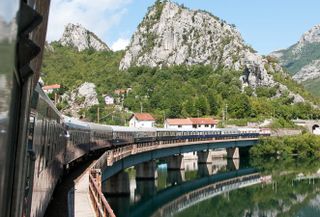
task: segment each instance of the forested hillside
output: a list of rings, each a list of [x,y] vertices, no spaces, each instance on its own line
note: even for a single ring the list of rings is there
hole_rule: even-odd
[[[222,68],[214,69],[210,66],[197,65],[193,66],[176,66],[160,68],[140,67],[132,67],[125,71],[118,70],[120,60],[123,56],[123,52],[98,51],[87,50],[79,52],[72,48],[64,47],[56,43],[52,43],[53,50],[46,50],[43,68],[43,78],[46,84],[58,83],[63,84],[65,90],[72,90],[86,81],[96,84],[102,115],[110,112],[110,108],[105,109],[102,94],[114,95],[114,90],[132,87],[132,91],[126,96],[123,103],[125,107],[134,112],[139,112],[142,106],[144,112],[151,112],[157,117],[158,121],[162,121],[163,117],[214,116],[222,117],[227,105],[228,118],[251,118],[260,119],[273,116],[286,120],[298,118],[320,117],[319,111],[314,109],[310,103],[300,103],[292,104],[293,98],[284,93],[282,97],[276,97],[278,87],[259,87],[254,90],[250,87],[242,88],[242,84],[239,78],[241,72]],[[301,87],[284,74],[277,74],[276,79],[287,85],[289,89],[302,95],[315,103],[315,99]],[[88,119],[95,120],[96,106],[87,110]]]

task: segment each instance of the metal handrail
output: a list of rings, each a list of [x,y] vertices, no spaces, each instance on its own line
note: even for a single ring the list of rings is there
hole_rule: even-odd
[[[92,175],[91,171],[89,175],[89,192],[91,200],[93,204],[94,210],[96,214],[97,217],[116,217],[112,209],[105,198],[101,190],[101,188],[99,188],[95,178]]]

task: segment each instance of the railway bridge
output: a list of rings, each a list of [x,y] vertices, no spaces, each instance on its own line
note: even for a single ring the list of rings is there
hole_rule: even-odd
[[[258,143],[259,137],[245,138],[238,137],[236,138],[225,138],[217,140],[213,139],[203,139],[205,138],[165,141],[155,141],[146,143],[132,144],[106,151],[97,161],[90,172],[89,179],[89,193],[92,200],[93,206],[97,215],[110,216],[114,216],[109,206],[102,193],[102,185],[105,192],[112,194],[119,194],[126,193],[128,188],[128,183],[121,172],[123,170],[130,167],[135,166],[137,179],[157,179],[156,166],[155,159],[161,159],[167,162],[168,169],[175,170],[184,170],[184,153],[197,152],[198,160],[198,164],[212,164],[212,150],[224,148],[227,152],[227,158],[232,159],[239,159],[242,148],[254,146]],[[206,172],[210,175],[209,171]]]

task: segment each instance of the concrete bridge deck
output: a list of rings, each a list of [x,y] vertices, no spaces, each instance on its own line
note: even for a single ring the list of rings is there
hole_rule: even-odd
[[[89,194],[89,175],[91,170],[95,163],[94,161],[86,170],[75,182],[74,189],[70,190],[68,198],[69,208],[69,217],[96,217]]]

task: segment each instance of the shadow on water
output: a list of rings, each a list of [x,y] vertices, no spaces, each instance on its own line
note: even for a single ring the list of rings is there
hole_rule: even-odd
[[[320,198],[320,162],[312,160],[288,159],[254,159],[242,158],[240,162],[231,162],[224,159],[214,161],[212,165],[191,162],[185,170],[167,170],[167,165],[159,162],[157,166],[158,179],[144,180],[136,179],[135,169],[131,168],[125,171],[128,175],[129,191],[126,196],[105,195],[117,216],[121,217],[146,216],[152,216],[156,217],[165,216],[250,216],[278,216],[320,216],[319,206]],[[267,182],[260,183],[266,177],[273,177]]]

